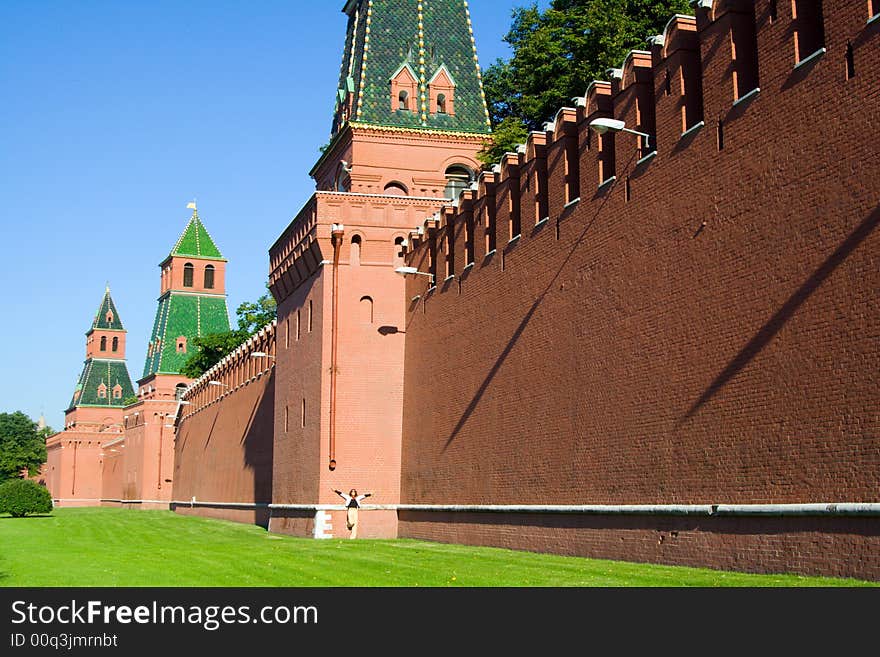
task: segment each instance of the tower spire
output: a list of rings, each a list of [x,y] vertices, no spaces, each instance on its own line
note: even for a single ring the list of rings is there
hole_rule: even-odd
[[[467,0],[348,0],[342,10],[348,15],[348,26],[340,73],[333,129],[335,135],[347,121],[379,126],[484,134],[490,132],[489,116],[485,98]]]
[[[123,407],[123,401],[134,392],[125,359],[126,338],[127,334],[111,295],[109,281],[105,285],[105,290],[97,311],[89,329],[86,333],[86,360],[67,410],[71,412],[80,406]],[[117,382],[112,388],[108,387],[112,381]]]
[[[195,199],[186,205],[192,214],[168,256],[161,263],[161,293],[145,362],[142,379],[155,375],[171,374],[177,375],[196,348],[192,339],[213,333],[220,333],[230,330],[225,291],[225,271],[226,261],[198,215]]]

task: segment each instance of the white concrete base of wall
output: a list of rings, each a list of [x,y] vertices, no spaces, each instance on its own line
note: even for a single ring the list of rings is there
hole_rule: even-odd
[[[314,531],[314,539],[333,539],[331,514],[327,511],[321,510],[317,510],[315,514]]]

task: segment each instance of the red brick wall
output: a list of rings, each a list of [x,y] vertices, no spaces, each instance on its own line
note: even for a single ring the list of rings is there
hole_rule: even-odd
[[[101,475],[103,452],[101,445],[117,435],[97,432],[68,430],[54,435],[47,441],[47,461],[41,471],[47,487],[58,506],[98,506],[101,495]]]
[[[200,503],[252,503],[267,504],[271,502],[274,407],[274,369],[244,384],[218,401],[185,418],[179,425],[175,446],[174,500],[187,501],[194,497]],[[191,509],[181,505],[175,505],[176,512],[267,525],[268,508],[242,509],[215,507],[195,507]]]
[[[102,462],[101,489],[101,499],[122,499],[122,493],[124,462],[124,455],[119,448],[119,444],[104,448],[104,456]],[[115,506],[115,503],[104,502],[101,506]]]
[[[760,95],[733,107],[728,20],[699,17],[705,127],[681,139],[680,97],[661,92],[667,64],[655,46],[654,67],[658,155],[636,167],[636,137],[616,135],[616,183],[598,190],[598,138],[586,149],[587,116],[580,112],[580,203],[535,228],[531,212],[523,212],[522,239],[507,245],[507,195],[499,193],[498,254],[426,296],[424,278],[410,278],[406,295],[424,294],[407,319],[402,498],[404,503],[718,503],[876,501],[880,469],[880,417],[878,413],[880,246],[880,173],[873,120],[880,105],[880,27],[866,26],[863,2],[824,2],[827,53],[811,65],[795,70],[788,4],[779,3],[781,19],[770,25],[765,0],[756,3]],[[784,569],[877,576],[877,565],[858,566],[860,557],[876,546],[876,521],[816,521],[808,531],[795,523],[745,520],[715,524],[672,558],[615,542],[619,529],[600,539],[597,528],[573,528],[552,539],[529,539],[517,528],[508,539],[497,525],[437,522],[402,522],[401,535],[576,550],[585,554],[753,569]],[[550,166],[549,208],[563,206],[563,166]],[[634,106],[614,81],[614,116],[635,125]],[[843,55],[849,40],[855,49],[856,77],[846,81]],[[831,550],[802,548],[817,531]],[[723,121],[724,150],[717,149],[716,125]],[[551,165],[562,141],[547,144]],[[463,231],[457,231],[456,253],[464,252]],[[775,550],[789,553],[776,562],[768,556]],[[522,208],[534,208],[534,199],[523,197]],[[411,264],[424,261],[421,246]],[[644,521],[648,536],[657,524]]]
[[[847,518],[823,519],[807,517],[767,518],[708,518],[627,516],[545,515],[482,513],[441,514],[437,513],[400,512],[399,528],[402,536],[460,544],[483,545],[618,560],[691,566],[703,566],[726,570],[779,573],[783,572],[880,580],[880,530],[876,518]]]
[[[322,418],[326,416],[327,406],[322,403],[322,392],[327,375],[322,365],[330,345],[325,345],[321,328],[324,314],[325,278],[330,269],[322,268],[318,274],[308,279],[278,306],[278,329],[274,424],[273,482],[272,499],[274,503],[316,503],[318,496],[320,469],[327,467],[320,459],[320,447],[325,430],[322,426]],[[308,535],[311,530],[310,522],[276,513],[270,521],[271,531]],[[308,330],[308,301],[312,302],[312,332]],[[302,426],[302,399],[306,400],[306,427]],[[300,317],[299,341],[296,338],[297,309]]]

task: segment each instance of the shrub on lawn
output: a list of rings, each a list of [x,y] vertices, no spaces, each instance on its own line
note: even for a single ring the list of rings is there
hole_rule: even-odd
[[[31,480],[23,479],[13,479],[0,484],[0,513],[8,513],[14,517],[22,517],[28,514],[51,513],[53,507],[51,495],[46,488]]]

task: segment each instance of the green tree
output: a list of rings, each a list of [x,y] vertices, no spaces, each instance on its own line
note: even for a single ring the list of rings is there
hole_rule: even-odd
[[[36,423],[19,410],[13,413],[0,413],[0,481],[19,478],[23,470],[27,469],[29,475],[34,475],[47,458],[45,442],[46,437],[52,433],[51,429],[38,430]]]
[[[197,378],[244,342],[250,336],[246,331],[238,330],[233,330],[228,332],[216,333],[194,338],[193,343],[198,350],[191,355],[181,369],[181,374],[191,378]]]
[[[15,517],[23,517],[28,514],[42,514],[51,513],[53,508],[51,495],[46,488],[31,480],[21,479],[12,479],[0,484],[0,513],[7,513]]]
[[[262,296],[255,302],[244,302],[238,306],[236,313],[238,320],[238,325],[240,330],[248,331],[248,335],[252,335],[273,321],[277,315],[276,303],[273,297],[267,293]]]
[[[500,161],[505,153],[514,151],[517,145],[525,143],[528,133],[526,128],[522,121],[512,116],[507,116],[493,130],[492,140],[486,142],[477,156],[484,166],[485,169]]]
[[[277,312],[275,299],[268,293],[263,295],[254,302],[243,302],[236,310],[238,321],[238,329],[194,338],[193,345],[198,349],[188,359],[181,370],[182,375],[192,378],[197,378],[256,333],[275,319]]]
[[[535,4],[513,10],[511,29],[504,39],[512,47],[513,55],[509,61],[498,60],[483,72],[484,88],[493,125],[501,127],[505,119],[521,122],[527,130],[539,130],[562,106],[571,106],[573,97],[583,96],[590,81],[607,79],[607,69],[619,67],[628,50],[643,48],[647,37],[661,32],[668,19],[675,13],[691,13],[688,0],[552,0],[549,9],[542,11]],[[508,126],[496,135],[493,151],[503,153],[512,150],[518,142],[510,142],[518,135]]]

